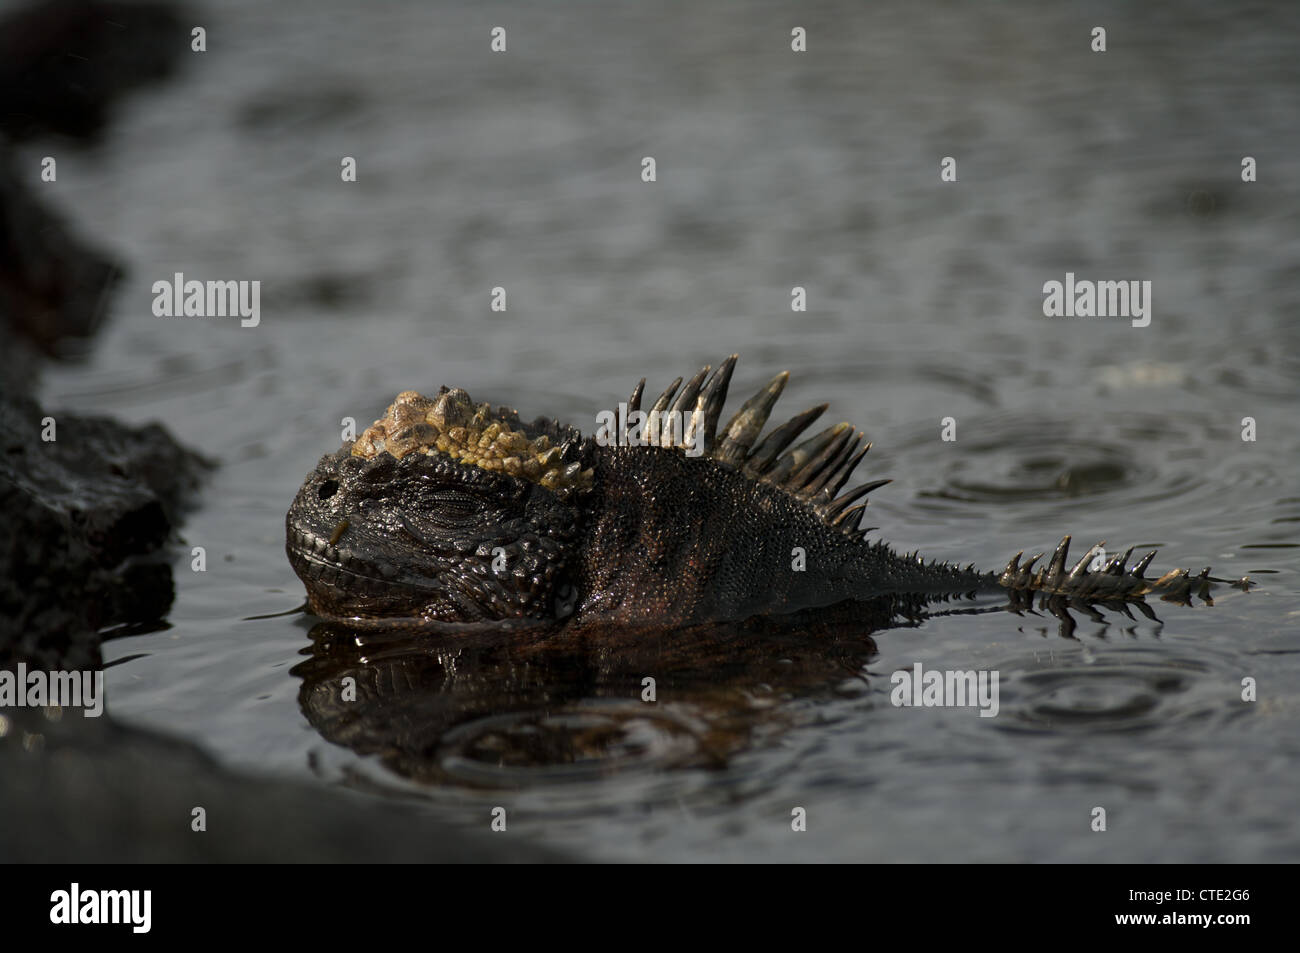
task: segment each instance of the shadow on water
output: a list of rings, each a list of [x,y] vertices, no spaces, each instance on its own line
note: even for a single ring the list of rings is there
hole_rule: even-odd
[[[755,617],[744,622],[665,628],[486,630],[466,627],[380,631],[321,621],[311,629],[307,658],[291,670],[302,682],[297,698],[302,712],[325,740],[377,759],[397,775],[420,784],[493,788],[596,779],[621,772],[689,768],[726,769],[734,756],[779,735],[793,724],[791,703],[806,699],[865,696],[873,690],[866,669],[878,657],[874,634],[884,629],[914,627],[931,617],[1009,612],[1053,618],[1059,637],[1075,642],[1071,609],[1097,612],[1064,599],[1013,597],[1009,603],[988,604],[962,599],[939,603],[919,597],[888,597],[777,617]],[[1143,615],[1157,619],[1142,602]]]

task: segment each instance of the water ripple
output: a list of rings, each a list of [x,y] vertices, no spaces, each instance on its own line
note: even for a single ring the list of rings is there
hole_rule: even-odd
[[[1227,655],[1202,647],[1179,646],[1119,645],[1099,652],[1087,645],[1071,653],[1054,652],[1046,663],[1039,656],[1013,657],[996,667],[1000,674],[1001,707],[994,726],[1005,731],[1061,735],[1119,732],[1160,732],[1178,735],[1191,730],[1204,731],[1213,720],[1221,722],[1244,712],[1240,681],[1242,666]]]
[[[553,710],[512,712],[479,718],[450,730],[442,739],[436,760],[449,779],[477,786],[510,787],[540,783],[586,781],[623,771],[677,768],[708,760],[705,723],[680,711],[667,709],[649,710],[637,701],[594,700]]]

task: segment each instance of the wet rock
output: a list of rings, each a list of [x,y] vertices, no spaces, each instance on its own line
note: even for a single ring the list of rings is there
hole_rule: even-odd
[[[122,269],[109,256],[84,241],[21,180],[11,158],[0,142],[0,321],[46,354],[68,353],[97,330]],[[5,361],[6,382],[17,380],[30,384],[32,363],[28,361]],[[28,178],[36,182],[35,171]]]
[[[469,830],[428,816],[410,802],[366,801],[347,794],[292,782],[234,775],[187,743],[118,725],[108,717],[88,718],[69,708],[54,722],[38,711],[0,712],[0,774],[6,781],[0,788],[0,855],[9,863],[256,862],[538,862],[567,860],[564,854],[529,844],[525,818],[513,819],[508,833],[490,833],[486,807],[481,831]],[[192,830],[195,807],[204,808],[206,831]]]
[[[207,463],[175,442],[160,425],[131,427],[109,419],[47,413],[29,398],[6,392],[0,384],[0,516],[7,526],[0,536],[0,664],[24,660],[46,667],[80,668],[98,666],[100,634],[105,627],[161,620],[171,605],[173,589],[167,544],[185,499],[193,492]]]
[[[190,53],[189,28],[176,6],[157,3],[109,2],[102,0],[48,0],[14,11],[0,21],[0,130],[17,139],[51,132],[78,138],[94,138],[104,129],[114,103],[132,89],[170,75],[181,55]]]
[[[0,538],[0,665],[24,660],[44,667],[82,668],[98,665],[101,634],[107,627],[158,622],[172,605],[173,589],[167,549],[183,501],[194,489],[205,464],[156,425],[132,428],[111,420],[49,412],[26,395],[35,387],[40,355],[66,357],[81,351],[99,327],[122,269],[110,256],[84,241],[41,197],[36,169],[23,176],[4,140],[0,138],[0,516],[6,527]],[[168,72],[169,64],[188,46],[174,9],[157,5],[58,0],[26,8],[0,20],[0,131],[14,138],[49,132],[88,137],[100,129],[111,103],[127,89]]]

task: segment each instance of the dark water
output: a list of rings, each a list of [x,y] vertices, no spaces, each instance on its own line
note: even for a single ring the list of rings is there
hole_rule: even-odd
[[[1293,860],[1300,856],[1294,793],[1300,780],[1296,418],[1300,300],[1300,70],[1297,7],[1182,4],[1167,14],[1115,3],[1085,12],[1028,3],[989,5],[568,4],[563,6],[276,4],[237,0],[203,14],[210,44],[173,87],[132,100],[102,149],[59,152],[59,183],[47,193],[132,266],[111,322],[88,363],[48,374],[41,397],[48,405],[159,421],[224,463],[183,533],[208,553],[207,573],[180,568],[170,629],[106,645],[110,713],[196,741],[230,766],[421,800],[440,815],[485,828],[493,805],[509,810],[512,832],[599,857],[664,859]],[[876,442],[864,471],[897,479],[873,497],[870,522],[899,547],[996,568],[1013,552],[1051,547],[1061,535],[1162,547],[1157,563],[1256,577],[1260,587],[1193,608],[1155,604],[1160,621],[1084,617],[1071,640],[1050,616],[952,615],[876,634],[876,655],[798,649],[751,663],[741,682],[696,671],[692,690],[656,705],[525,688],[508,651],[437,646],[409,665],[403,739],[424,754],[417,769],[310,713],[317,698],[308,619],[285,615],[304,595],[283,554],[283,513],[317,456],[338,446],[341,417],[368,424],[400,389],[448,386],[583,426],[647,374],[651,387],[738,351],[738,390],[789,368],[788,411],[824,400]],[[1001,672],[1001,713],[892,707],[889,674],[915,664]],[[151,285],[179,271],[192,278],[261,280],[262,323],[153,317]],[[1042,284],[1065,276],[1152,281],[1152,323],[1042,317]],[[341,156],[358,158],[359,181],[340,183]],[[808,29],[808,53],[789,51],[791,26]],[[508,53],[488,51],[494,25],[507,27]],[[793,285],[808,288],[808,312],[790,313]],[[941,157],[957,158],[958,182],[939,182]],[[509,311],[489,311],[490,288],[507,288]],[[1108,809],[1108,832],[1089,831],[1092,807]],[[1108,52],[1088,50],[1095,25],[1108,28]],[[1241,183],[1241,157],[1257,159],[1258,182]],[[808,831],[790,832],[792,807],[808,809]],[[645,155],[657,158],[658,182],[639,179]],[[1244,677],[1258,679],[1258,701],[1240,700]],[[1243,417],[1255,419],[1257,440],[1241,440]],[[959,439],[938,439],[950,415]]]

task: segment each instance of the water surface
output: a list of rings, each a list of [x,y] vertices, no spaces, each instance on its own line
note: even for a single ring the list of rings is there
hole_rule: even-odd
[[[107,643],[109,709],[116,718],[184,735],[236,770],[294,776],[420,802],[451,820],[486,827],[492,806],[506,806],[512,832],[596,857],[629,859],[1296,860],[1298,759],[1297,439],[1300,65],[1295,11],[1188,3],[1167,14],[1118,3],[1085,13],[1036,5],[756,4],[553,5],[273,4],[234,0],[206,13],[210,43],[172,87],[132,99],[102,148],[61,154],[55,201],[132,268],[93,356],[45,376],[46,405],[156,420],[222,463],[182,535],[208,553],[205,574],[180,563],[170,628]],[[591,689],[493,699],[512,676],[510,651],[435,646],[420,661],[407,743],[426,752],[417,772],[309,717],[321,633],[292,611],[304,595],[283,554],[283,513],[318,456],[337,447],[343,417],[367,425],[400,389],[449,387],[584,427],[646,375],[651,388],[739,351],[734,400],[786,368],[788,412],[825,400],[876,443],[862,473],[897,481],[873,496],[870,524],[899,548],[992,568],[1060,538],[1161,547],[1158,563],[1256,577],[1261,586],[1192,608],[1155,604],[1158,619],[1081,616],[1073,639],[1049,615],[947,615],[884,631],[841,655],[794,645],[714,684],[700,671],[688,691],[653,708]],[[153,317],[151,284],[175,274],[262,281],[262,323]],[[1001,714],[892,707],[888,676],[919,661],[926,667],[1000,671]],[[1153,322],[1043,318],[1042,284],[1065,276],[1152,281]],[[508,53],[488,51],[493,25],[508,27]],[[1095,24],[1108,27],[1108,53],[1088,50]],[[358,182],[340,182],[340,157],[357,157]],[[941,157],[958,159],[958,182],[939,182]],[[793,25],[808,29],[808,53],[788,49]],[[793,285],[808,289],[808,312],[790,313]],[[508,312],[488,310],[493,286],[508,289]],[[1107,833],[1089,831],[1091,809],[1107,807]],[[1239,181],[1244,155],[1258,160],[1258,182]],[[644,155],[657,158],[658,182],[640,181]],[[793,807],[807,808],[808,831],[790,832]],[[1240,700],[1244,677],[1258,678],[1258,702]],[[957,441],[939,440],[944,417],[957,420]]]

